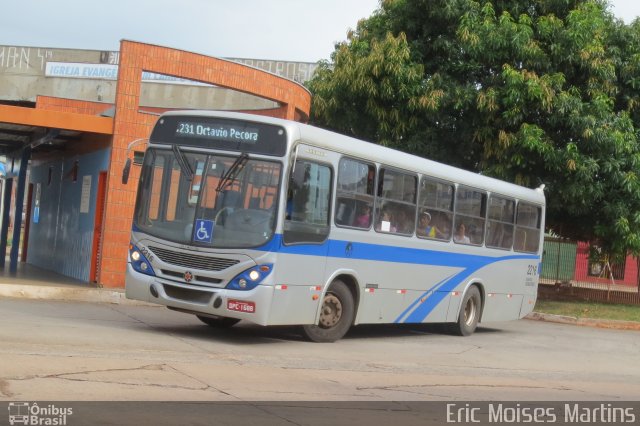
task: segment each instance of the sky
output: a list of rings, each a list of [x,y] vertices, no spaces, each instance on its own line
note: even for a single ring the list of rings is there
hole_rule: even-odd
[[[370,16],[378,6],[380,0],[105,0],[99,1],[77,0],[19,0],[5,2],[0,30],[0,45],[101,50],[119,50],[119,40],[125,39],[175,48],[217,57],[263,59],[310,62],[329,58],[336,42],[345,40],[348,30],[355,28],[359,19]],[[640,14],[640,0],[610,0],[612,13],[629,23]]]

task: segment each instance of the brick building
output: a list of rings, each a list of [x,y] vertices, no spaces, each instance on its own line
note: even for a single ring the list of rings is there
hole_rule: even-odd
[[[20,229],[25,228],[20,254],[17,243],[11,246],[9,268],[15,268],[20,258],[30,264],[57,272],[89,283],[94,282],[107,287],[122,287],[139,170],[134,169],[127,185],[121,184],[121,173],[132,141],[147,138],[160,112],[170,109],[221,109],[247,112],[301,121],[307,121],[310,107],[310,93],[293,78],[287,78],[245,64],[253,60],[231,61],[163,47],[123,40],[117,55],[117,72],[107,55],[101,55],[101,63],[88,65],[79,59],[60,62],[40,48],[34,58],[41,61],[45,76],[42,82],[25,80],[35,94],[35,102],[23,100],[19,94],[0,95],[0,149],[6,158],[6,176],[4,183],[0,250],[7,252],[7,242],[20,240]],[[19,50],[1,49],[0,54],[0,88],[17,74],[16,65],[31,61]],[[313,64],[295,64],[285,69],[309,71]],[[9,235],[10,216],[14,221],[13,234]],[[0,256],[0,266],[4,266],[4,256]],[[76,85],[68,80],[76,77]]]

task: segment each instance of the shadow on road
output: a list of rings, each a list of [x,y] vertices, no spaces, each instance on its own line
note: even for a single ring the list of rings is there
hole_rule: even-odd
[[[209,340],[213,339],[232,344],[247,345],[283,343],[295,341],[308,342],[302,333],[300,326],[273,326],[265,327],[245,322],[241,322],[232,328],[218,328],[200,324],[175,326],[154,326],[153,329],[160,332],[192,338]],[[440,337],[455,339],[464,338],[452,334],[446,324],[370,324],[354,326],[343,339],[348,340],[424,338],[425,336]],[[492,328],[478,327],[476,333],[484,334],[491,333],[503,333],[508,331]]]

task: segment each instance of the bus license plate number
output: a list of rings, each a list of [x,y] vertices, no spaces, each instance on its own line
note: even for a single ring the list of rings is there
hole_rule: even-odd
[[[250,302],[234,300],[227,300],[227,306],[228,310],[243,312],[248,313],[255,313],[255,302]]]

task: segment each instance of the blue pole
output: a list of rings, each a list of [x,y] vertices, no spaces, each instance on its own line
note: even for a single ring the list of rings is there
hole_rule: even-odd
[[[8,232],[10,217],[11,198],[13,179],[6,179],[4,187],[4,197],[2,215],[2,226],[0,230],[0,267],[4,269],[5,263],[6,252],[7,244]]]
[[[19,255],[21,229],[22,225],[22,215],[24,207],[24,200],[28,163],[31,152],[31,147],[24,147],[22,152],[18,177],[18,182],[16,194],[16,201],[15,206],[13,236],[12,245],[10,255],[10,272],[14,274],[17,270],[17,266]]]

